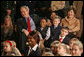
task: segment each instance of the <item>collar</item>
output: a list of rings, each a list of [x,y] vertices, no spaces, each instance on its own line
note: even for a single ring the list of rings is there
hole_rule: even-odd
[[[65,37],[67,36],[63,36],[63,40]],[[59,40],[61,37],[62,36],[59,36]]]
[[[38,46],[38,44],[37,44],[31,49],[35,51],[36,51],[36,50]]]
[[[29,14],[29,19],[31,20],[32,19]],[[26,16],[25,19],[28,19]]]

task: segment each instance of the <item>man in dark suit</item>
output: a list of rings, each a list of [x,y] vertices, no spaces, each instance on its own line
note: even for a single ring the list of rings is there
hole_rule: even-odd
[[[26,48],[25,52],[25,56],[41,56],[42,54],[42,53],[38,45],[40,39],[37,31],[33,31],[29,34],[28,39],[29,46],[27,47]]]
[[[35,30],[36,26],[35,28],[35,24],[32,18],[30,17],[29,12],[29,8],[26,6],[22,6],[20,9],[22,17],[23,18],[18,19],[17,22],[17,27],[18,37],[19,35],[18,40],[18,46],[22,54],[23,53],[24,53],[25,48],[27,40],[27,37],[31,31]]]

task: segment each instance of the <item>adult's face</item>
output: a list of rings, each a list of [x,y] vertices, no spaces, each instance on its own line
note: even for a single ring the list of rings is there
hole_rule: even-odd
[[[5,18],[5,21],[6,25],[10,25],[10,21],[11,22],[9,18]]]
[[[50,17],[53,21],[53,19],[56,15],[57,17],[56,13],[53,12]]]
[[[71,18],[75,17],[74,16],[74,11],[72,10],[71,9],[68,13],[68,17]]]
[[[7,15],[10,15],[11,14],[11,10],[9,8],[7,11]]]
[[[24,9],[26,8],[21,8],[20,11],[21,11],[21,15],[24,17],[29,17],[29,10]]]

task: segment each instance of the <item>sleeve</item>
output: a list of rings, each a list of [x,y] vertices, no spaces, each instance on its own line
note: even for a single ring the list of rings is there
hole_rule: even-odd
[[[45,38],[47,41],[50,37],[50,26],[47,31],[47,33]]]
[[[35,30],[36,28],[34,21],[31,19],[31,31]]]
[[[72,29],[73,32],[81,30],[80,29],[80,21],[78,19],[76,23],[75,22],[76,25],[74,29]]]

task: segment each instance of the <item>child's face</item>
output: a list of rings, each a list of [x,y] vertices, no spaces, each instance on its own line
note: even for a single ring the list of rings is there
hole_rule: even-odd
[[[12,47],[8,44],[10,43],[4,43],[3,48],[4,51],[7,52],[11,52]]]
[[[71,50],[74,42],[75,41],[70,41],[69,44]]]
[[[51,48],[50,48],[53,53],[55,50],[55,46],[51,46]]]
[[[60,22],[60,20],[58,19],[54,19],[53,21],[53,25],[55,26],[59,26],[58,25]]]
[[[31,47],[33,47],[36,43],[35,39],[31,37],[32,38],[28,38],[28,42]]]
[[[80,56],[81,54],[81,52],[78,46],[74,45],[72,48],[71,54],[73,55],[71,56]]]
[[[66,50],[62,47],[64,46],[59,46],[57,50],[57,53],[60,54],[61,53],[62,54],[66,52]]]
[[[67,31],[69,30],[63,29],[61,31],[61,36],[65,36],[68,35],[69,32]]]
[[[42,19],[40,23],[42,28],[46,27],[47,23],[45,19]]]

